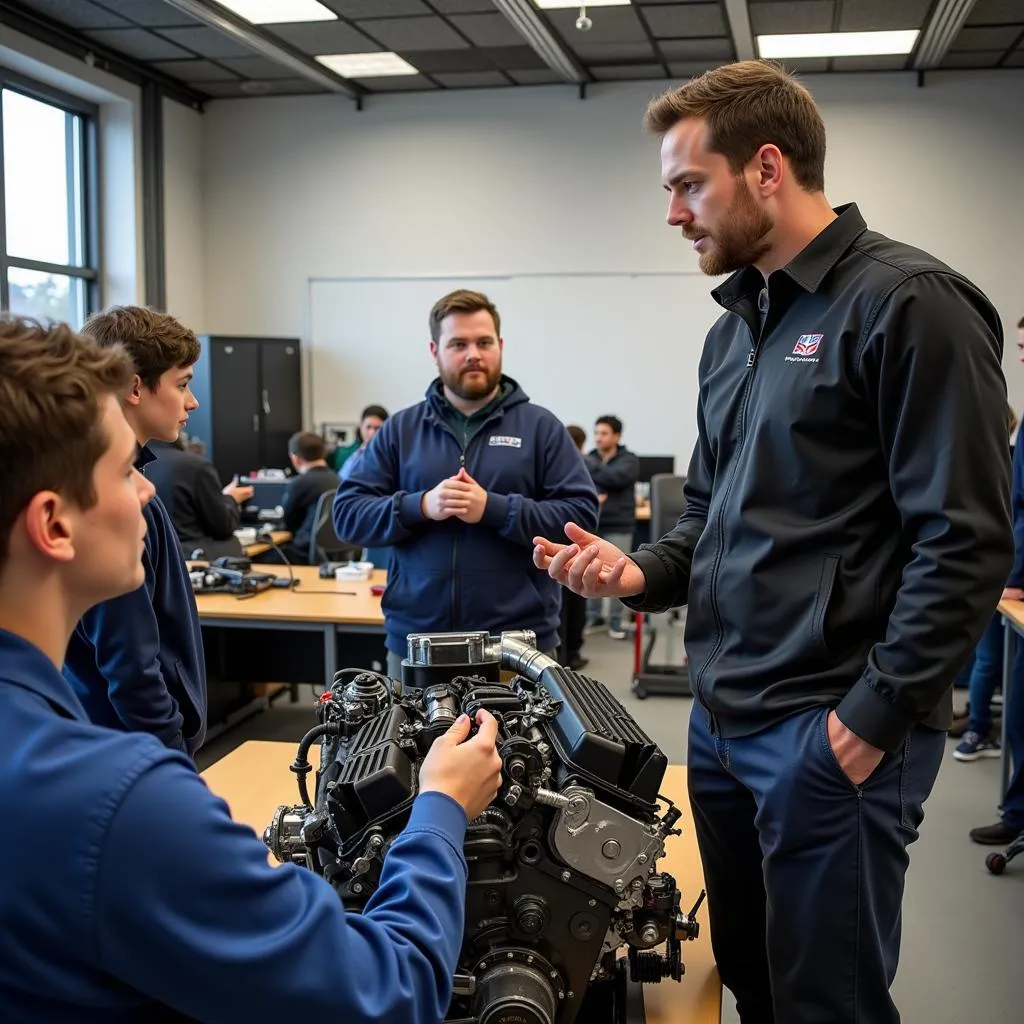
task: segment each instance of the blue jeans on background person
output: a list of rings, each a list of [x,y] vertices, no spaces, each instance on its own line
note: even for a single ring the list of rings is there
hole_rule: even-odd
[[[988,737],[992,730],[991,702],[995,691],[1002,683],[1004,633],[1001,616],[996,614],[991,619],[975,649],[968,685],[969,717],[967,731],[973,731],[983,738]]]
[[[915,841],[944,751],[946,733],[919,726],[913,728],[897,753],[886,753],[872,775],[860,786],[853,784],[839,766],[828,740],[826,706],[798,713],[754,735],[728,740],[710,733],[706,713],[695,704],[689,720],[688,785],[706,883],[712,945],[722,982],[733,992],[743,1024],[787,1024],[826,1021],[832,1024],[897,1024],[900,1018],[889,993],[899,957],[901,910],[909,845]]]

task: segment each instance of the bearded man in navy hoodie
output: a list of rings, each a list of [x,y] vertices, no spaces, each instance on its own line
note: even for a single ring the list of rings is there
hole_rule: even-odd
[[[460,630],[534,629],[539,649],[553,652],[558,644],[561,600],[558,583],[529,564],[533,537],[547,529],[562,530],[566,522],[582,520],[595,530],[599,513],[596,490],[582,458],[562,424],[551,412],[532,403],[516,381],[502,374],[503,342],[498,311],[485,294],[461,289],[442,297],[430,311],[431,353],[439,370],[423,401],[396,414],[383,424],[356,470],[341,484],[333,506],[337,536],[366,547],[392,546],[387,589],[384,596],[389,674],[398,677],[408,633]]]

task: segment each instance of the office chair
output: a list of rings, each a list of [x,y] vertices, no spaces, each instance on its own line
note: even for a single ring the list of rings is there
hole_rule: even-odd
[[[308,559],[309,565],[317,565],[330,561],[346,561],[359,557],[362,549],[345,543],[338,538],[333,524],[332,509],[335,492],[329,491],[323,493],[318,499],[315,509],[313,528],[311,532]]]
[[[691,691],[687,660],[684,651],[679,663],[652,663],[651,656],[657,637],[657,628],[652,625],[652,616],[648,613],[636,613],[635,621],[633,693],[642,700],[650,693],[690,697]],[[665,473],[653,475],[650,482],[651,526],[652,542],[671,531],[686,509],[684,491],[685,477]],[[667,613],[667,621],[670,626],[684,622],[685,612],[674,609]],[[647,635],[646,645],[642,637],[645,631]]]

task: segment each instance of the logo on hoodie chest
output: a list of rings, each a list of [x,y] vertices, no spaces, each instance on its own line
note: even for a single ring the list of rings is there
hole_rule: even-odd
[[[491,435],[487,444],[492,447],[499,447],[522,448],[522,437],[502,435]]]

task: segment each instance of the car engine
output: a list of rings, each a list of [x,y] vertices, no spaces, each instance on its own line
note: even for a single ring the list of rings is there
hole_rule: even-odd
[[[536,649],[534,634],[522,630],[493,639],[487,633],[411,634],[401,682],[373,672],[351,669],[340,672],[319,699],[318,724],[304,736],[291,769],[297,775],[301,804],[278,808],[263,840],[280,862],[295,862],[325,877],[349,911],[359,913],[375,890],[389,845],[406,824],[418,787],[418,768],[433,741],[464,711],[472,719],[481,707],[497,718],[503,784],[494,802],[468,825],[464,848],[468,869],[465,934],[446,1022],[453,1024],[620,1024],[644,1021],[641,985],[683,977],[681,943],[698,935],[696,916],[704,892],[689,913],[682,913],[675,878],[656,867],[682,813],[659,793],[667,758],[601,683],[561,666]],[[308,796],[309,750],[316,741],[321,745],[314,800]]]

